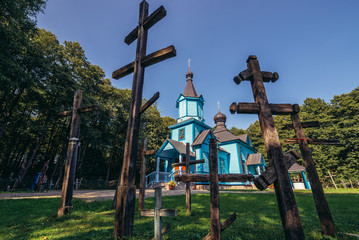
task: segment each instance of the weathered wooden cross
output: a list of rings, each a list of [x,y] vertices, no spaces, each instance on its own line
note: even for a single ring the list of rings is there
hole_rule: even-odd
[[[137,39],[136,57],[135,61],[113,72],[112,77],[116,79],[123,77],[133,72],[133,78],[130,115],[128,120],[128,124],[121,177],[120,185],[117,192],[116,211],[115,215],[114,238],[122,238],[125,236],[132,236],[133,230],[135,201],[136,193],[135,178],[137,151],[139,133],[140,117],[140,108],[141,104],[144,78],[144,73],[145,67],[152,65],[156,63],[175,56],[176,52],[174,47],[170,46],[146,56],[147,34],[148,30],[166,15],[166,11],[163,6],[160,7],[148,17],[148,12],[149,6],[147,2],[143,0],[140,5],[138,26],[125,38],[125,43],[130,44]]]
[[[318,141],[312,140],[308,140],[305,135],[303,128],[314,127],[318,127],[321,125],[316,121],[301,123],[298,113],[292,113],[291,116],[293,126],[285,126],[284,129],[294,129],[297,139],[293,139],[285,141],[285,143],[298,143],[303,157],[303,161],[306,169],[311,186],[313,196],[318,214],[321,224],[322,229],[324,234],[335,238],[335,227],[328,204],[325,196],[324,191],[317,172],[315,164],[312,158],[311,152],[308,144],[336,145],[340,145],[340,142],[336,140],[322,140]]]
[[[222,225],[220,222],[220,213],[219,190],[219,182],[242,182],[253,181],[254,176],[249,174],[218,174],[218,156],[217,145],[214,138],[211,137],[209,147],[209,166],[210,174],[189,174],[177,175],[175,178],[176,181],[189,182],[209,182],[210,184],[211,220],[211,232],[203,239],[211,239],[216,240],[221,239],[221,232],[225,230],[228,226],[236,220],[236,213],[233,213]]]
[[[61,216],[65,213],[71,213],[73,208],[72,204],[73,190],[75,178],[76,169],[76,165],[78,150],[79,143],[80,125],[81,121],[80,114],[94,110],[97,107],[95,106],[82,107],[82,90],[76,90],[74,95],[73,106],[72,110],[67,111],[57,114],[60,116],[68,116],[72,115],[70,135],[65,166],[64,178],[63,181],[60,206],[57,213],[57,217]]]
[[[146,156],[153,155],[157,153],[153,150],[147,150],[147,139],[146,137],[143,141],[143,144],[141,152],[141,160],[140,179],[139,199],[138,202],[139,202],[138,206],[139,210],[140,211],[145,208],[145,198],[146,178]]]
[[[161,209],[162,207],[162,190],[160,187],[156,188],[155,189],[155,209],[142,209],[141,212],[141,216],[152,217],[154,217],[154,231],[155,239],[158,240],[162,240],[162,235],[165,231],[162,230],[162,217],[175,216],[177,216],[177,209]],[[164,228],[167,230],[170,227],[168,226]]]
[[[205,161],[204,159],[198,160],[190,161],[190,144],[188,143],[186,143],[186,158],[185,163],[176,163],[172,164],[172,167],[175,167],[186,166],[186,174],[189,174],[190,172],[190,165],[194,165],[204,163]],[[190,187],[191,183],[190,182],[186,182],[186,212],[189,213],[191,212],[191,191]]]
[[[263,137],[270,164],[274,166],[275,172],[277,176],[277,181],[275,181],[275,186],[276,194],[279,210],[286,239],[304,239],[304,234],[296,203],[283,153],[278,135],[273,118],[272,114],[290,114],[299,112],[299,109],[293,109],[292,104],[269,104],[263,82],[275,82],[279,77],[277,73],[263,72],[261,70],[257,57],[252,55],[248,57],[247,62],[248,69],[242,72],[234,78],[235,83],[239,84],[242,80],[250,80],[255,103],[233,103],[230,107],[231,113],[253,113],[258,114]]]

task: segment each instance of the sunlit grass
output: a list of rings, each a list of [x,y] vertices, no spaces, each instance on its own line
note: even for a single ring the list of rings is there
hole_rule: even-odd
[[[110,209],[111,201],[86,203],[80,200],[74,200],[74,212],[70,215],[66,215],[60,218],[56,218],[56,214],[59,203],[59,199],[0,200],[0,239],[112,239],[114,219],[114,210]],[[282,227],[279,216],[275,195],[271,193],[267,194],[242,193],[221,193],[220,198],[222,222],[234,212],[237,212],[237,220],[223,232],[222,239],[284,239]],[[163,197],[163,208],[178,208],[178,217],[163,217],[163,226],[171,222],[171,227],[165,235],[163,239],[201,239],[210,231],[210,209],[209,194],[192,195],[192,211],[191,215],[186,214],[185,207],[185,196]],[[359,194],[330,193],[327,197],[338,231],[344,233],[359,234],[358,224],[359,220]],[[320,232],[320,225],[311,194],[305,194],[296,192],[296,198],[301,217],[302,223],[307,239],[325,239]],[[141,217],[136,209],[135,216],[135,226],[133,239],[151,239],[153,235],[153,218]],[[152,197],[146,200],[146,208],[154,208],[154,202]],[[359,239],[339,234],[337,239]]]

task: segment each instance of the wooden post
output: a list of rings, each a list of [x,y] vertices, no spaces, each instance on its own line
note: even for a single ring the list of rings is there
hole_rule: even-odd
[[[342,184],[346,190],[346,187],[347,189],[345,182],[342,180],[341,179]]]
[[[140,4],[139,18],[138,25],[125,39],[125,43],[130,44],[137,38],[136,58],[135,61],[113,72],[113,78],[118,79],[133,72],[133,78],[131,102],[130,112],[127,131],[120,185],[117,192],[114,233],[114,239],[132,236],[133,231],[135,202],[136,192],[135,179],[137,151],[140,122],[140,112],[144,78],[144,71],[145,67],[152,65],[158,62],[175,56],[176,52],[173,46],[160,50],[147,56],[146,57],[147,37],[148,28],[149,29],[166,15],[166,11],[162,6],[149,16],[148,13],[149,4],[144,0]]]
[[[209,153],[209,157],[210,179],[210,191],[211,213],[211,239],[214,240],[220,240],[221,238],[220,212],[219,188],[218,167],[218,162],[217,145],[214,138],[210,138]]]
[[[161,209],[162,205],[162,190],[160,187],[156,187],[158,188],[155,188],[155,208],[154,210],[150,209],[145,209],[141,210],[141,216],[152,217],[154,217],[154,235],[155,235],[154,239],[157,240],[162,240],[162,233],[164,233],[169,228],[168,224],[163,230],[162,227],[162,217],[171,216],[177,216],[177,210],[175,209]]]
[[[221,232],[222,232],[233,223],[236,219],[236,213],[235,211],[232,215],[221,224]],[[211,238],[211,234],[210,232],[207,236],[202,239],[203,240],[210,240]]]
[[[145,199],[146,175],[146,162],[145,153],[147,149],[147,138],[145,138],[143,142],[143,144],[141,154],[141,160],[140,179],[139,201],[139,211],[141,211],[145,206]]]
[[[187,213],[191,213],[191,190],[190,188],[191,184],[190,182],[186,182],[186,211]],[[188,143],[186,143],[186,174],[189,174],[190,172],[190,164],[189,166],[190,158],[190,144]]]
[[[351,180],[349,180],[350,184],[352,189],[354,189],[353,184]]]
[[[269,104],[264,86],[263,81],[270,81],[275,82],[278,78],[278,74],[274,73],[269,76],[270,74],[262,74],[259,63],[256,56],[249,56],[247,61],[248,70],[241,72],[239,76],[234,78],[234,81],[238,84],[243,80],[250,80],[253,94],[255,101],[254,109],[250,112],[257,112],[259,116],[259,120],[266,149],[270,163],[273,164],[277,176],[277,180],[275,183],[276,193],[279,210],[286,239],[289,240],[300,239],[304,239],[304,234],[297,207],[293,191],[290,182],[286,165],[284,160],[284,156],[281,145],[272,115],[272,111],[278,114],[282,112],[286,114],[291,113],[293,109],[288,109],[286,105],[277,107]],[[270,78],[263,77],[264,75],[268,75]],[[231,112],[235,112],[232,109]],[[244,72],[248,74],[243,74]]]
[[[332,175],[331,174],[329,170],[328,171],[329,175],[336,190],[338,189],[336,184],[334,180]]]
[[[58,210],[57,217],[61,216],[65,213],[71,213],[72,209],[73,184],[75,179],[76,165],[77,156],[78,152],[78,145],[80,130],[80,123],[81,119],[78,110],[82,105],[82,90],[77,90],[74,95],[73,107],[72,112],[72,118],[69,142],[65,166],[65,170],[62,188],[61,200],[60,201],[60,206]]]
[[[310,150],[301,122],[297,113],[292,113],[291,116],[292,121],[296,136],[299,140],[299,145],[304,163],[308,176],[311,186],[313,196],[318,214],[321,224],[322,229],[324,234],[330,236],[334,238],[336,234],[335,231],[335,227],[327,201],[325,196],[324,191],[317,172],[316,167],[311,154]]]

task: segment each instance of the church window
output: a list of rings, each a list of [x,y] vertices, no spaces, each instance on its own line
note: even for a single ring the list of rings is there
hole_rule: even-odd
[[[185,134],[184,130],[186,129],[183,128],[181,129],[179,129],[179,140],[184,140],[185,138]]]

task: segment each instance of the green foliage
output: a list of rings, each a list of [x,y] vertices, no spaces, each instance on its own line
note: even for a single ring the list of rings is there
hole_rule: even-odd
[[[0,234],[2,239],[113,239],[114,210],[111,210],[111,201],[86,203],[80,200],[74,199],[74,212],[70,215],[66,215],[60,218],[56,218],[56,212],[59,202],[59,198],[51,199],[5,200],[0,200],[0,214],[6,217],[0,218]],[[283,239],[284,236],[274,193],[263,194],[249,193],[244,194],[220,193],[221,217],[222,222],[234,212],[237,212],[237,220],[223,232],[222,239]],[[178,217],[163,217],[163,226],[171,222],[171,227],[164,235],[164,239],[202,239],[210,230],[210,201],[209,194],[194,194],[192,198],[192,215],[186,215],[184,195],[167,197],[163,197],[163,208],[172,208],[178,210]],[[358,209],[359,194],[327,194],[327,198],[338,233],[338,239],[357,239],[343,234],[345,233],[359,234],[357,226],[358,219]],[[306,239],[326,239],[321,233],[320,223],[315,208],[312,193],[296,193],[296,198]],[[153,218],[140,216],[136,203],[135,212],[134,239],[151,239],[153,235]],[[150,209],[154,207],[154,198],[147,198],[145,207]]]

